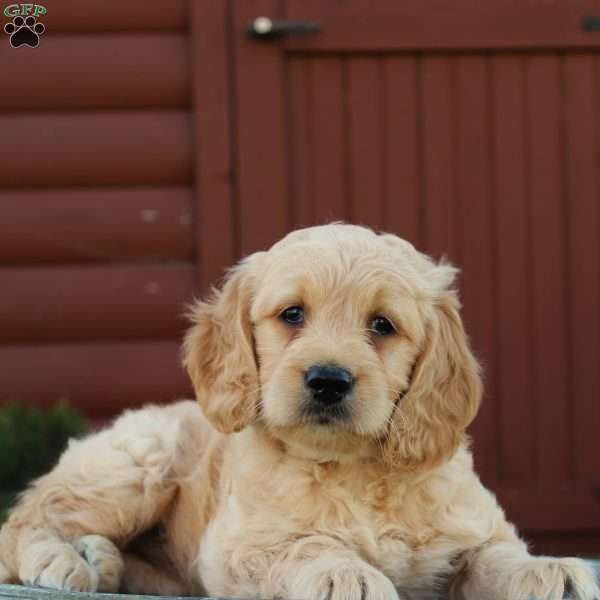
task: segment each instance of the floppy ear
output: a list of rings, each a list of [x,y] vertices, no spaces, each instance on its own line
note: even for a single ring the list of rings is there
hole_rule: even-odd
[[[435,265],[428,275],[433,281],[434,288],[441,284],[442,288],[437,294],[426,327],[425,343],[414,367],[410,387],[395,409],[394,420],[386,446],[386,458],[397,467],[414,470],[439,465],[451,457],[465,438],[465,430],[475,417],[481,400],[482,388],[479,366],[471,351],[459,314],[460,305],[456,291],[450,288],[456,271],[449,265]]]
[[[213,290],[211,299],[197,303],[192,310],[191,317],[194,324],[187,334],[183,345],[183,363],[193,383],[198,401],[205,415],[215,428],[224,433],[240,431],[255,418],[259,393],[258,373],[254,352],[252,326],[249,316],[254,287],[253,266],[256,255],[252,255],[230,271],[221,290]]]

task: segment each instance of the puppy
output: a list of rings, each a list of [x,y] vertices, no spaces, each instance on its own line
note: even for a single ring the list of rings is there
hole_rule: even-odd
[[[582,560],[532,557],[490,492],[483,487],[474,471],[465,430],[477,412],[481,395],[480,373],[461,324],[453,266],[435,263],[401,239],[347,224],[296,230],[267,251],[251,255],[230,271],[222,290],[193,308],[193,325],[184,342],[184,363],[191,377],[202,412],[191,402],[127,412],[111,428],[71,444],[54,470],[38,480],[22,496],[0,534],[1,579],[75,591],[116,591],[161,594],[208,594],[221,597],[329,600],[388,600],[447,597],[469,600],[557,600],[567,592],[579,600],[600,598],[592,571]]]

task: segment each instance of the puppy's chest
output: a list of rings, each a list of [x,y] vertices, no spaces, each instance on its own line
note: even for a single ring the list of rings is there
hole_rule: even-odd
[[[383,477],[378,478],[366,473],[339,474],[323,468],[298,479],[294,487],[273,481],[274,485],[263,488],[266,493],[252,511],[260,522],[266,516],[265,509],[282,526],[294,531],[310,531],[333,535],[353,546],[357,545],[375,555],[382,549],[383,553],[417,551],[432,542],[437,537],[433,526],[434,516],[424,509],[426,505],[415,491]]]
[[[293,505],[287,500],[281,502],[277,511],[284,527],[288,527],[292,538],[305,533],[329,536],[356,551],[365,560],[386,574],[397,587],[416,590],[421,594],[434,587],[437,578],[449,575],[454,570],[453,561],[457,551],[435,524],[437,520],[436,511],[432,509],[420,491],[382,480],[363,478],[339,480],[333,477],[315,482],[304,489]]]

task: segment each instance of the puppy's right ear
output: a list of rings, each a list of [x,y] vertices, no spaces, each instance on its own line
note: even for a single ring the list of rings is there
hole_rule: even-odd
[[[183,348],[183,363],[193,383],[198,401],[205,415],[215,428],[224,433],[231,433],[241,430],[255,419],[259,394],[258,371],[255,358],[252,325],[250,319],[250,307],[254,291],[254,265],[259,254],[254,254],[229,271],[222,289],[213,291],[210,300],[198,302],[191,311],[192,327],[186,335]]]

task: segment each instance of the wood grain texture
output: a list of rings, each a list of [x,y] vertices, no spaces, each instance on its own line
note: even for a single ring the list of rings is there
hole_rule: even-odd
[[[595,33],[583,31],[582,22],[587,15],[598,15],[598,6],[596,0],[554,0],[550,2],[514,0],[495,0],[484,2],[469,0],[459,0],[449,3],[445,0],[410,0],[399,2],[395,0],[347,0],[343,2],[324,2],[320,0],[286,0],[286,17],[295,20],[318,20],[322,26],[322,33],[308,36],[290,36],[284,43],[286,50],[318,51],[348,51],[437,50],[482,49],[591,48],[600,46],[600,37]]]
[[[520,529],[538,534],[554,531],[600,535],[598,511],[592,489],[599,484],[598,453],[592,448],[600,430],[600,409],[597,400],[599,262],[597,189],[598,123],[593,108],[597,99],[600,64],[593,52],[563,51],[583,41],[578,14],[593,7],[586,0],[576,3],[561,0],[533,9],[535,3],[496,2],[475,6],[461,2],[450,10],[441,3],[347,1],[342,3],[288,0],[280,3],[238,3],[236,31],[241,34],[253,13],[321,21],[322,33],[264,43],[243,41],[244,78],[237,78],[238,88],[251,96],[253,109],[235,112],[242,128],[251,127],[254,135],[240,149],[240,161],[259,165],[241,185],[262,198],[250,228],[275,238],[277,232],[298,225],[326,222],[330,213],[407,236],[436,258],[446,256],[462,270],[459,281],[467,330],[483,366],[487,396],[473,428],[476,463],[483,479],[504,497]],[[254,144],[265,141],[256,123],[266,123],[268,142],[260,159]],[[487,52],[505,41],[512,52]],[[405,19],[392,39],[393,19]],[[288,194],[274,210],[269,207],[283,192]],[[468,21],[479,13],[478,22],[466,31]],[[568,28],[576,32],[577,40],[564,37]],[[518,45],[529,35],[528,52]],[[441,25],[434,40],[430,24]],[[338,37],[343,22],[348,38]],[[401,28],[414,29],[403,38]],[[570,499],[568,487],[579,490]]]
[[[446,254],[464,270],[463,289],[469,331],[483,356],[493,391],[476,426],[475,449],[495,471],[496,485],[519,526],[537,532],[574,526],[589,535],[600,531],[590,489],[598,484],[600,413],[598,401],[600,259],[598,193],[599,122],[596,116],[600,62],[595,52],[600,36],[581,31],[581,17],[598,11],[595,0],[505,0],[444,2],[345,0],[238,0],[229,3],[98,0],[52,0],[43,21],[47,28],[38,51],[0,52],[0,68],[11,81],[0,97],[0,135],[2,214],[0,221],[0,261],[4,264],[69,261],[78,265],[57,270],[58,278],[11,279],[22,301],[5,309],[30,311],[31,323],[21,314],[6,319],[8,347],[26,347],[11,385],[30,399],[51,397],[73,378],[78,399],[92,410],[119,410],[130,394],[134,401],[186,385],[170,375],[155,389],[137,390],[147,370],[101,365],[100,376],[119,380],[121,388],[88,391],[77,370],[53,355],[38,355],[52,347],[75,365],[82,355],[103,365],[108,352],[90,351],[82,340],[61,344],[49,336],[74,336],[72,324],[96,336],[177,335],[173,307],[192,285],[204,291],[239,254],[266,247],[294,226],[352,217],[406,236],[437,257]],[[147,312],[134,313],[150,268],[146,263],[129,279],[112,279],[110,267],[80,278],[71,298],[65,295],[71,274],[86,261],[188,260],[198,257],[193,277],[174,278],[168,296],[149,299]],[[322,34],[262,43],[247,40],[244,27],[258,14],[322,21]],[[93,292],[112,312],[104,315],[88,299]],[[48,394],[31,374],[37,368],[50,385]],[[44,345],[13,342],[27,338],[45,337]],[[115,355],[131,366],[131,355],[117,350]],[[57,369],[56,379],[48,380],[48,364]]]
[[[185,186],[153,187],[135,187],[12,189],[2,191],[2,217],[0,221],[0,264],[75,262],[100,262],[139,259],[192,259],[194,255],[192,228],[192,189]]]
[[[384,179],[382,153],[384,141],[384,127],[382,105],[382,72],[380,62],[369,58],[355,57],[348,61],[348,102],[347,137],[349,165],[347,170],[348,184],[349,220],[354,223],[368,226],[380,231],[384,222]]]
[[[45,186],[142,184],[190,184],[192,177],[192,141],[190,133],[190,115],[186,111],[166,110],[127,111],[0,114],[0,155],[3,161],[0,173],[0,186]]]
[[[455,129],[454,76],[453,63],[448,56],[424,56],[419,63],[420,72],[418,92],[421,104],[422,166],[422,196],[424,220],[423,250],[429,253],[437,259],[444,256],[459,265],[457,229],[455,162]]]
[[[532,369],[532,318],[533,302],[531,286],[531,221],[527,182],[529,167],[525,154],[528,122],[524,104],[525,90],[525,77],[523,59],[518,56],[498,56],[491,58],[492,82],[493,174],[495,198],[492,208],[494,214],[497,299],[497,392],[499,440],[497,460],[500,480],[526,484],[535,478],[535,414],[532,399],[533,390]],[[522,430],[528,435],[519,435]]]
[[[118,0],[87,0],[83,3],[75,2],[68,0],[52,0],[52,2],[43,3],[48,12],[39,19],[46,25],[48,36],[54,32],[109,31],[125,32],[134,31],[185,31],[188,27],[188,0],[171,0],[166,4],[159,0],[131,0],[125,3]]]
[[[600,138],[600,122],[597,116],[599,69],[600,59],[592,54],[566,56],[564,65],[565,107],[565,194],[569,211],[567,219],[568,247],[568,279],[570,291],[568,309],[568,341],[570,349],[570,398],[569,414],[574,435],[570,467],[574,476],[588,481],[593,485],[600,487],[600,453],[598,449],[598,436],[600,432],[600,275],[600,210],[598,200],[600,191],[598,142]]]
[[[505,511],[508,519],[517,525],[518,529],[533,533],[559,533],[580,532],[598,536],[598,523],[600,523],[600,503],[597,496],[587,482],[556,480],[554,484],[533,482],[527,487],[518,482],[512,483],[504,482],[496,483],[493,489],[500,505]]]
[[[486,381],[484,400],[472,428],[477,450],[477,468],[484,481],[489,484],[497,479],[497,396],[495,384],[496,344],[496,265],[494,259],[494,240],[492,204],[495,200],[491,175],[490,80],[489,64],[484,56],[462,56],[454,59],[454,91],[449,101],[455,105],[454,123],[455,127],[455,196],[452,209],[456,230],[459,266],[462,272],[459,281],[464,320],[477,356],[484,368]]]
[[[288,189],[286,183],[286,169],[285,106],[280,82],[283,74],[283,57],[269,44],[258,44],[246,35],[248,24],[258,15],[278,16],[279,3],[275,0],[248,0],[244,2],[237,2],[233,25],[236,97],[237,154],[238,192],[237,216],[239,225],[240,254],[244,255],[258,250],[267,248],[283,236],[289,228],[290,218],[286,196]]]
[[[600,544],[600,536],[594,534],[576,533],[542,533],[528,532],[524,531],[522,534],[528,542],[532,553],[537,555],[560,556],[597,557]],[[600,578],[600,566],[597,560],[595,564]]]
[[[422,108],[420,103],[419,64],[415,56],[387,56],[382,59],[381,67],[382,71],[381,107],[384,139],[381,159],[383,174],[384,214],[383,229],[396,232],[419,248],[423,246],[422,189],[422,141],[421,132]]]
[[[564,283],[566,279],[566,250],[565,205],[563,193],[564,179],[562,152],[563,148],[561,70],[560,57],[553,54],[527,56],[525,67],[528,81],[525,103],[529,121],[528,161],[531,166],[528,192],[531,204],[532,282],[534,308],[532,316],[534,337],[533,358],[532,364],[535,384],[533,400],[536,412],[536,474],[538,479],[546,483],[570,480],[569,449],[574,433],[569,426],[568,389],[568,356],[566,310],[569,291]]]
[[[314,225],[349,219],[350,191],[349,154],[345,145],[347,139],[349,111],[347,107],[349,79],[347,61],[334,57],[325,57],[318,61],[311,61],[312,79],[309,84],[311,121],[309,125],[311,137],[306,151],[312,166],[312,176],[313,188],[311,201],[313,205]],[[298,122],[298,127],[304,126]]]
[[[119,339],[173,337],[183,335],[186,325],[183,315],[186,303],[192,301],[195,275],[194,265],[167,265],[163,264],[131,265],[120,263],[113,266],[58,266],[48,267],[0,268],[0,342],[50,342],[60,340],[115,340]]]
[[[289,129],[289,142],[286,165],[288,176],[289,203],[293,227],[306,227],[317,223],[315,205],[315,161],[311,160],[322,144],[315,144],[314,115],[313,105],[314,99],[314,61],[305,59],[301,56],[288,58],[286,65],[286,124]],[[339,140],[333,139],[338,153],[342,145]],[[334,171],[335,167],[329,163],[328,172]],[[336,110],[338,107],[337,98],[333,96]]]
[[[233,129],[232,105],[234,96],[231,67],[231,41],[229,37],[228,6],[226,2],[201,2],[190,3],[192,76],[194,149],[195,196],[193,204],[196,254],[198,271],[197,286],[198,291],[204,293],[223,276],[224,272],[236,259],[236,235],[237,231],[234,178]]]
[[[324,58],[317,61],[300,57],[287,58],[286,68],[288,88],[286,92],[289,153],[287,158],[289,207],[292,217],[292,227],[301,227],[348,219],[347,203],[348,180],[344,140],[347,130],[344,105],[346,63],[336,58]]]
[[[0,344],[0,379],[2,386],[0,402],[14,401],[22,404],[49,407],[63,399],[84,411],[90,417],[111,417],[125,409],[152,403],[164,403],[187,397],[193,397],[188,379],[180,368],[180,339],[174,340],[137,340],[97,342],[87,341],[67,343],[51,342],[44,344]]]
[[[188,37],[182,33],[142,33],[132,32],[92,34],[58,34],[52,30],[42,39],[43,50],[39,52],[0,52],[0,70],[11,83],[3,87],[0,97],[0,110],[35,110],[160,107],[180,107],[190,105]]]

